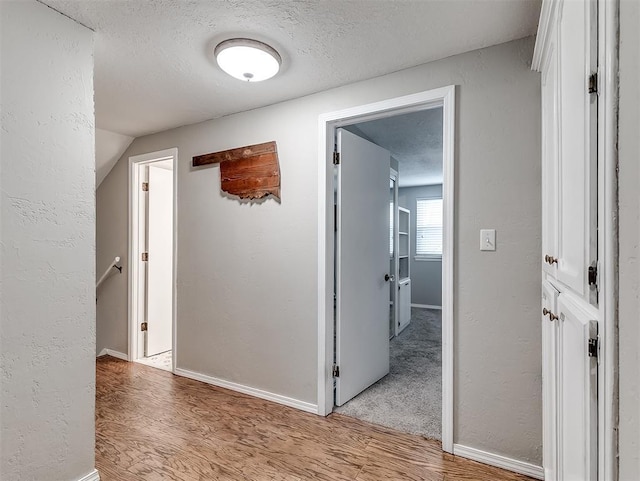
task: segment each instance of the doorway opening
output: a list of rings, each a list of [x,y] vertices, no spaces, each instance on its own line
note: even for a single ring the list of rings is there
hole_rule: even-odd
[[[129,159],[130,232],[129,263],[130,267],[129,290],[129,360],[173,372],[175,367],[175,293],[176,225],[176,174],[177,148],[135,156]]]
[[[362,334],[354,345],[364,342],[384,342],[385,346],[375,348],[375,357],[383,357],[382,351],[388,352],[383,377],[375,380],[382,372],[358,382],[347,379],[347,383],[355,383],[361,391],[353,397],[342,395],[340,378],[336,380],[335,412],[430,439],[441,440],[442,386],[442,250],[443,110],[441,106],[343,126],[337,131],[342,149],[345,142],[356,142],[360,145],[381,148],[382,162],[389,165],[388,188],[377,193],[380,210],[375,213],[371,180],[366,180],[362,190],[368,194],[362,205],[350,205],[348,193],[341,196],[342,202],[338,204],[337,245],[354,240],[358,250],[371,241],[357,218],[361,216],[388,215],[385,231],[380,234],[386,244],[382,261],[389,264],[383,279],[388,283],[388,299],[380,300],[388,306],[388,339],[363,339]],[[350,327],[360,325],[372,335],[375,323],[383,323],[387,312],[351,312],[341,301],[337,306],[335,320],[336,344],[334,364],[343,366],[344,350],[353,348],[348,341]],[[370,293],[355,293],[351,285],[339,290],[337,298],[351,297],[360,311]],[[345,256],[355,257],[348,252],[336,252],[336,280],[347,279],[352,276],[342,271]],[[346,175],[338,175],[337,190],[353,188],[353,180],[348,178],[351,169],[347,169]],[[336,172],[346,163],[358,162],[353,157],[357,153],[348,149],[344,152],[352,158],[341,157]],[[361,261],[370,266],[374,261],[371,253],[366,253]],[[348,268],[355,269],[355,280],[362,277],[363,269],[348,264]],[[371,154],[365,154],[364,169],[375,160]],[[355,135],[347,139],[342,131]],[[385,195],[388,199],[388,206],[382,205]],[[353,319],[354,315],[363,315],[361,320]],[[347,345],[340,341],[346,334]],[[361,173],[354,171],[353,175],[360,177]],[[371,367],[377,361],[367,361]],[[350,223],[358,224],[353,230]]]
[[[327,415],[384,377],[390,371],[390,359],[409,357],[407,349],[415,353],[425,350],[419,332],[423,330],[427,340],[436,341],[433,330],[439,331],[441,342],[427,357],[434,359],[442,387],[433,382],[430,390],[438,396],[440,429],[426,435],[441,438],[444,451],[453,451],[453,316],[452,293],[453,289],[454,137],[454,85],[443,88],[320,116],[319,195],[319,357],[318,400],[319,414]],[[430,114],[441,122],[441,181],[423,183],[438,184],[438,194],[422,192],[410,200],[397,194],[402,177],[402,167],[396,163],[392,166],[391,153],[372,138],[375,126],[380,132],[390,132],[388,122],[415,121],[412,116]],[[416,247],[432,246],[439,242],[441,269],[441,303],[412,299],[411,261],[429,263],[419,259]],[[420,221],[421,235],[416,236],[416,212],[438,196],[442,219],[439,239],[425,237],[424,222]],[[416,369],[416,380],[429,385],[428,374]],[[430,402],[417,396],[416,405]],[[392,405],[382,417],[395,412]],[[364,402],[364,410],[372,411],[365,405],[381,404]],[[405,164],[405,178],[409,179],[408,168]]]

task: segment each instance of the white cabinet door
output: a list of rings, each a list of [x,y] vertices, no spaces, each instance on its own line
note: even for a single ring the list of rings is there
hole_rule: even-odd
[[[399,297],[399,313],[396,334],[398,334],[407,327],[411,319],[411,283],[409,279],[405,279],[399,283]]]
[[[560,481],[595,481],[597,477],[597,358],[590,355],[589,343],[591,339],[597,339],[597,312],[584,302],[566,294],[561,294],[558,298],[558,313],[560,326],[558,344],[558,382],[558,424],[560,432],[558,448],[559,459],[558,472]]]
[[[336,264],[336,359],[339,369],[339,375],[336,379],[336,404],[340,406],[389,373],[389,284],[390,279],[389,264],[389,188],[390,152],[343,129],[338,129],[337,139],[340,162],[338,169],[338,210]]]
[[[558,353],[557,339],[558,337],[557,300],[559,293],[549,282],[544,282],[542,288],[542,301],[541,328],[542,334],[542,371],[543,411],[543,457],[544,479],[548,481],[557,481],[558,454],[557,449],[558,427],[557,422],[558,386],[558,365],[557,361]]]
[[[543,64],[541,97],[542,97],[542,211],[542,236],[543,270],[555,277],[557,268],[558,246],[558,122],[557,94],[558,84],[557,28],[552,27],[550,35],[551,39]]]
[[[587,0],[582,1],[568,0],[560,3],[558,45],[558,98],[559,120],[558,205],[558,252],[557,279],[581,296],[585,296],[587,283],[587,268],[591,260],[587,260],[592,254],[591,236],[597,219],[592,215],[591,208],[597,194],[591,190],[592,172],[596,153],[592,145],[592,125],[597,119],[591,108],[596,96],[589,93],[589,76],[595,69],[592,44],[596,36],[592,30],[595,26],[594,2]]]

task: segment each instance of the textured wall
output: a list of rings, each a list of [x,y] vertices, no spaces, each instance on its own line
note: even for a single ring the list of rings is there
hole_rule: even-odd
[[[541,349],[539,317],[541,275],[539,265],[541,221],[540,176],[540,78],[530,70],[533,37],[453,57],[288,102],[136,139],[98,190],[98,261],[127,250],[127,157],[173,147],[178,147],[178,301],[178,366],[309,402],[316,403],[317,371],[317,169],[318,115],[323,113],[452,84],[457,84],[455,263],[455,442],[535,463],[541,463]],[[282,203],[271,200],[258,204],[242,204],[220,195],[218,167],[191,169],[191,156],[271,140],[277,141],[282,173]],[[99,315],[98,330],[114,342],[112,349],[126,352],[127,315]],[[112,290],[102,292],[100,302],[125,314],[127,299],[126,276],[112,277]],[[477,234],[482,226],[498,229],[498,252],[480,253]],[[116,201],[112,206],[102,205],[103,200]]]
[[[2,115],[0,171],[0,367],[1,371],[0,438],[0,479],[10,481],[77,480],[94,470],[95,329],[94,266],[95,248],[93,69],[93,39],[91,31],[35,1],[0,2],[0,31],[2,47],[0,100]]]
[[[422,261],[414,259],[416,242],[416,200],[419,198],[442,197],[442,185],[432,185],[428,186],[399,188],[399,206],[407,208],[411,211],[411,245],[410,266],[412,303],[435,306],[442,306],[442,260],[436,260]]]
[[[106,348],[127,354],[128,350],[128,300],[127,287],[129,271],[128,262],[128,175],[127,171],[128,159],[126,154],[105,178],[96,191],[96,272],[99,277],[116,255],[121,257],[122,274],[114,272],[104,280],[97,292],[96,317],[96,355]]]
[[[619,59],[620,75],[619,143],[619,292],[619,348],[620,430],[619,435],[620,481],[635,481],[640,479],[640,330],[639,322],[640,304],[640,265],[637,260],[640,255],[640,61],[640,3],[634,0],[623,0],[620,4],[620,55]]]

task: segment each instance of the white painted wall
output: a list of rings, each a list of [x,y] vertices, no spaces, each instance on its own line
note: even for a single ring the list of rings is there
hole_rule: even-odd
[[[2,117],[0,160],[0,397],[0,479],[27,481],[54,480],[64,481],[80,479],[94,470],[95,324],[95,251],[93,57],[93,39],[92,32],[40,3],[30,0],[17,2],[0,2],[1,75],[0,106]]]
[[[620,54],[619,58],[620,76],[619,139],[619,328],[619,384],[620,396],[619,429],[620,481],[635,481],[640,479],[640,265],[638,261],[640,251],[640,3],[634,0],[621,0],[620,5]]]
[[[133,140],[134,138],[130,136],[120,134],[102,129],[95,129],[95,136],[96,162],[96,186],[99,186]]]
[[[415,260],[417,215],[416,208],[418,198],[442,197],[442,184],[434,185],[398,188],[398,206],[410,209],[411,227],[411,242],[410,265],[411,287],[411,303],[418,304],[442,307],[442,260]]]
[[[456,165],[455,314],[455,442],[533,463],[541,463],[541,338],[539,318],[540,288],[540,75],[529,71],[534,39],[529,38],[449,58],[280,104],[139,138],[135,140],[98,190],[98,260],[102,264],[127,247],[127,165],[129,156],[178,147],[177,366],[315,404],[317,392],[317,166],[318,116],[324,113],[453,84],[457,85]],[[220,193],[219,166],[192,169],[191,156],[273,140],[277,142],[282,174],[282,202],[242,203],[227,198]],[[114,276],[101,292],[98,308],[98,347],[127,351],[126,276]],[[491,255],[479,252],[478,229],[489,226],[498,230],[500,248]]]

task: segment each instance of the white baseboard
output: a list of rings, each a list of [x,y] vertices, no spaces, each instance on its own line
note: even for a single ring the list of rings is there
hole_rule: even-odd
[[[128,355],[117,351],[105,348],[100,351],[97,357],[101,357],[102,356],[107,355],[123,360],[127,361],[129,360]]]
[[[79,481],[100,481],[100,476],[97,470],[95,468],[93,471],[78,480]]]
[[[497,467],[520,474],[526,475],[540,480],[544,480],[544,471],[542,467],[496,454],[457,444],[453,445],[453,454],[462,457],[476,461],[485,464]]]
[[[423,304],[413,304],[412,302],[411,307],[426,309],[442,310],[442,306],[429,305]]]
[[[175,368],[174,374],[216,386],[239,392],[270,401],[274,402],[314,414],[318,413],[317,405],[266,391],[248,386],[212,377],[199,373],[179,368]]]

